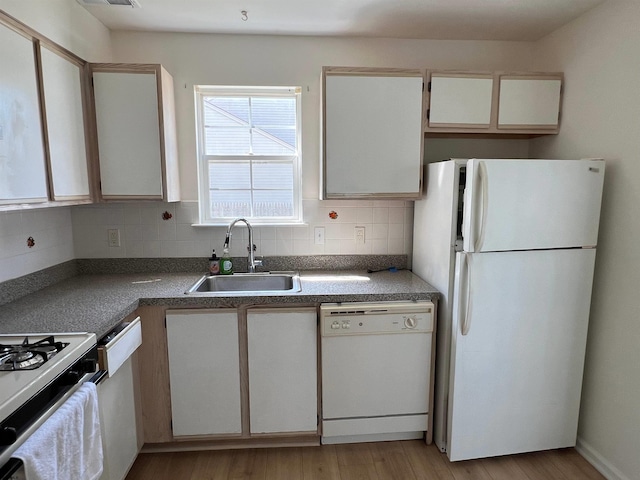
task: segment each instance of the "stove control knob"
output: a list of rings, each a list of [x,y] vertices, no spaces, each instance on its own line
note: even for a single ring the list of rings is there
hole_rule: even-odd
[[[78,383],[82,376],[83,375],[79,372],[74,370],[70,370],[64,374],[63,379],[63,383],[66,385],[74,385],[74,384]]]
[[[17,430],[13,427],[5,427],[0,430],[0,446],[7,446],[12,444],[17,441]]]
[[[85,373],[92,373],[96,371],[97,367],[97,363],[95,359],[93,358],[86,358],[80,361],[79,368]]]
[[[417,326],[417,320],[415,316],[411,316],[413,317],[405,317],[404,320],[404,324],[407,329],[415,329]]]

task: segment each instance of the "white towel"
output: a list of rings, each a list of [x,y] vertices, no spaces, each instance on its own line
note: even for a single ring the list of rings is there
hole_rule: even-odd
[[[12,456],[21,459],[24,464],[26,480],[97,480],[103,471],[103,454],[99,418],[97,390],[96,385],[91,382],[86,382],[16,450]]]

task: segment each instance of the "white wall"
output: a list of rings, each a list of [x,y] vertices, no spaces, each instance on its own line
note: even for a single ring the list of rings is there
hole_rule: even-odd
[[[199,84],[246,85],[299,85],[303,87],[302,104],[303,208],[306,227],[257,228],[256,241],[259,253],[265,255],[350,254],[411,254],[412,247],[413,203],[399,201],[319,201],[319,166],[320,76],[322,66],[352,66],[494,70],[499,69],[527,70],[530,61],[531,44],[524,42],[475,42],[313,37],[293,37],[113,32],[114,60],[125,62],[162,63],[172,75],[175,83],[182,200],[177,206],[123,205],[73,208],[73,223],[77,258],[116,257],[206,256],[213,247],[220,251],[224,238],[222,228],[194,228],[189,225],[196,220],[197,183],[194,99],[193,86]],[[482,141],[476,142],[453,140],[426,140],[426,159],[431,160],[481,151],[486,156],[522,157],[527,155],[527,141],[503,142]],[[107,247],[107,228],[121,228],[122,244],[121,248]],[[325,226],[326,245],[316,245],[312,239],[315,226]],[[356,245],[354,231],[356,224],[365,226],[365,245]],[[244,244],[236,239],[232,254],[245,255]],[[176,216],[168,221],[161,220],[160,213],[175,208]],[[329,219],[330,210],[339,213],[336,220]]]
[[[75,1],[71,0],[0,0],[0,9],[24,23],[46,37],[71,51],[85,60],[95,62],[107,62],[111,60],[111,33],[107,28]]]
[[[537,156],[566,158],[581,157],[604,157],[607,161],[602,214],[598,248],[579,431],[580,450],[598,463],[609,478],[640,479],[640,369],[640,326],[637,300],[640,281],[640,252],[637,241],[640,237],[640,223],[635,215],[640,209],[640,52],[640,2],[617,0],[608,2],[545,38],[536,45],[535,68],[564,71],[566,80],[561,131],[557,137],[538,139],[532,142],[532,153]]]
[[[74,258],[71,215],[69,207],[49,209],[8,212],[0,212],[0,281],[15,278]],[[110,32],[75,1],[61,0],[0,0],[0,9],[85,59],[97,61],[111,61]],[[35,246],[30,249],[27,245],[27,240],[30,235],[35,239]]]

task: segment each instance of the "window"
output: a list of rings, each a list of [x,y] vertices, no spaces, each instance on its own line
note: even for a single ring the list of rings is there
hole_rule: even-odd
[[[225,224],[235,218],[242,217],[257,224],[301,223],[300,154],[300,105],[301,89],[297,87],[245,87],[197,86],[196,90],[199,172],[199,189],[200,223],[205,224]]]

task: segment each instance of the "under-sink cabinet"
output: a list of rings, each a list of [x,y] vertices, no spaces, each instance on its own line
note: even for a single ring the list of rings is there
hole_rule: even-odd
[[[236,309],[210,309],[166,310],[166,331],[171,409],[172,438],[176,440],[262,437],[277,434],[318,434],[317,343],[317,312],[315,307],[259,308],[244,307]]]
[[[317,316],[315,308],[302,309],[273,308],[249,309],[247,315],[248,363],[250,411],[250,434],[286,432],[302,432],[317,431],[318,424],[317,353]]]
[[[236,309],[207,310],[193,310],[168,311],[166,316],[173,436],[185,436],[227,434],[240,434],[242,430],[241,419],[238,323]]]

